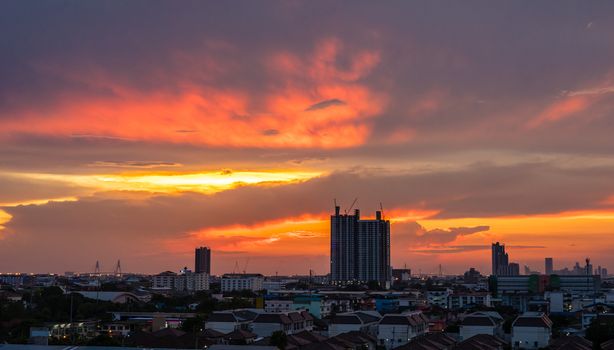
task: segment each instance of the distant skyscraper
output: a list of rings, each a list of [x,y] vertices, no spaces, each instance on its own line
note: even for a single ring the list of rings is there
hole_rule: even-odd
[[[513,262],[508,264],[506,273],[502,275],[513,276],[519,276],[520,274],[520,265],[517,263],[513,263]]]
[[[507,275],[506,271],[509,263],[509,258],[507,253],[505,253],[505,246],[500,244],[499,242],[494,243],[496,244],[492,244],[492,275]]]
[[[195,249],[195,273],[204,273],[211,274],[211,252],[210,248],[206,247],[200,247]]]
[[[376,212],[376,220],[360,220],[360,211],[356,209],[354,215],[340,214],[340,207],[335,206],[335,215],[331,215],[331,280],[338,283],[345,283],[377,281],[386,286],[391,280],[390,255],[390,221],[382,219],[380,210]]]
[[[492,275],[499,276],[518,276],[520,273],[520,268],[519,264],[515,263],[510,263],[508,254],[505,251],[505,245],[501,245],[498,241],[494,244],[492,244]]]
[[[553,268],[553,258],[551,257],[546,257],[545,260],[545,273],[546,275],[550,275],[553,274],[554,269]]]

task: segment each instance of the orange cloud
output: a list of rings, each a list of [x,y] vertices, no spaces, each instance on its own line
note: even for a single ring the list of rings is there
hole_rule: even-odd
[[[136,88],[116,77],[92,67],[67,71],[63,68],[42,66],[44,71],[95,89],[112,92],[104,95],[83,95],[76,92],[66,93],[51,106],[24,108],[9,118],[0,118],[0,134],[29,133],[55,136],[110,137],[132,140],[141,140],[237,147],[291,147],[342,148],[364,144],[371,131],[369,119],[377,116],[385,104],[384,98],[359,82],[379,61],[379,53],[368,51],[348,54],[338,40],[328,39],[317,45],[313,54],[305,59],[286,53],[279,53],[266,65],[269,73],[282,84],[264,86],[256,91],[247,87],[231,88],[193,82],[185,71],[175,78],[172,74],[165,79],[185,79],[178,81],[169,81],[168,85],[177,86],[176,91],[163,88],[153,91]],[[191,62],[184,69],[194,70],[194,76],[206,76],[201,70],[222,76],[228,72],[222,68],[225,63],[207,56],[201,67],[195,62],[182,57],[181,62]],[[337,67],[336,59],[341,55],[347,56],[350,62],[349,67],[344,69]],[[163,79],[160,72],[152,72],[158,81]],[[161,81],[155,86],[166,86]],[[326,101],[339,101],[327,105]]]
[[[528,127],[533,128],[538,127],[547,122],[554,122],[571,116],[586,109],[591,105],[592,101],[589,97],[582,95],[567,97],[550,105],[541,113],[535,118],[529,122]]]

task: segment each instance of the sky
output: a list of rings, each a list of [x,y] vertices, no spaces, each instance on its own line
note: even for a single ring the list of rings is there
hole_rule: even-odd
[[[392,266],[407,267],[418,273],[461,273],[471,267],[490,274],[490,243],[505,242],[511,260],[543,272],[544,257],[553,257],[557,270],[589,257],[594,265],[614,267],[614,3],[606,1],[516,1],[512,2],[372,1],[15,1],[0,1],[0,272],[92,272],[98,260],[103,271],[111,271],[119,259],[124,271],[152,273],[192,266],[195,246],[211,246],[214,274],[243,270],[268,274],[329,273],[329,218],[337,201],[344,211],[355,201],[365,217],[380,209],[391,222]]]

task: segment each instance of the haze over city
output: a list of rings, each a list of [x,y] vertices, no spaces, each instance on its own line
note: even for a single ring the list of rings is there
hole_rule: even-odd
[[[231,272],[236,264],[250,272],[286,275],[330,272],[330,220],[336,201],[342,212],[359,207],[364,218],[374,217],[377,209],[390,221],[391,266],[412,268],[412,272],[461,274],[471,266],[485,273],[491,272],[491,243],[504,242],[513,261],[544,273],[544,257],[554,257],[555,270],[570,267],[589,256],[594,265],[614,267],[614,115],[614,3],[606,2],[475,2],[473,7],[457,2],[396,2],[375,7],[366,2],[280,1],[200,2],[46,2],[4,1],[0,10],[0,272],[93,272],[97,260],[109,272],[120,258],[124,271],[154,273],[193,264],[195,246],[209,246],[212,251],[212,274]]]

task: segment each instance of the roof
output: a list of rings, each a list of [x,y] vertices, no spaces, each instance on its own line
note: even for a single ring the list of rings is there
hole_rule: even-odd
[[[230,340],[237,340],[252,339],[257,337],[257,335],[251,332],[244,330],[238,329],[240,330],[235,330],[227,334],[226,334],[225,338],[229,339]]]
[[[264,323],[285,324],[290,324],[293,322],[292,321],[289,317],[284,314],[270,313],[264,313],[266,314],[261,314],[257,315],[253,322],[256,323]]]
[[[614,339],[612,339],[602,343],[601,342],[601,346],[600,344],[602,350],[614,350]]]
[[[390,314],[386,315],[380,320],[380,324],[389,325],[408,325],[415,326],[422,323],[429,323],[425,316],[421,313],[415,313],[413,314]]]
[[[300,313],[298,312],[291,312],[287,314],[289,318],[292,322],[300,322],[304,320]]]
[[[362,324],[361,320],[357,315],[353,314],[349,314],[347,315],[336,315],[331,319],[330,323],[333,324]]]
[[[79,294],[86,298],[97,300],[114,302],[118,302],[117,300],[122,297],[132,298],[138,301],[139,297],[134,294],[129,292],[117,291],[74,291],[73,293]]]
[[[451,348],[456,342],[456,340],[450,336],[439,332],[433,333],[427,333],[423,335],[413,339],[408,343],[398,347],[394,350],[446,350]]]
[[[463,319],[461,324],[464,326],[496,326],[496,322],[491,318],[489,316],[483,315],[472,315],[468,316]]]
[[[569,336],[567,337],[562,337],[554,340],[550,345],[550,349],[555,350],[593,350],[593,343],[587,339],[577,336]]]
[[[207,338],[219,338],[224,336],[224,333],[217,331],[213,329],[204,329],[201,333],[200,331],[200,336]]]
[[[525,314],[518,316],[514,322],[513,321],[512,327],[523,327],[544,328],[552,328],[552,321],[544,314],[539,314],[525,313]]]
[[[363,323],[369,323],[378,322],[381,318],[369,313],[361,312],[356,312],[355,314],[360,318]]]
[[[505,341],[495,336],[484,334],[478,334],[463,341],[456,345],[453,349],[458,350],[497,350],[502,348],[508,344]]]
[[[227,312],[215,312],[208,316],[207,322],[238,322],[238,321],[234,314]]]

